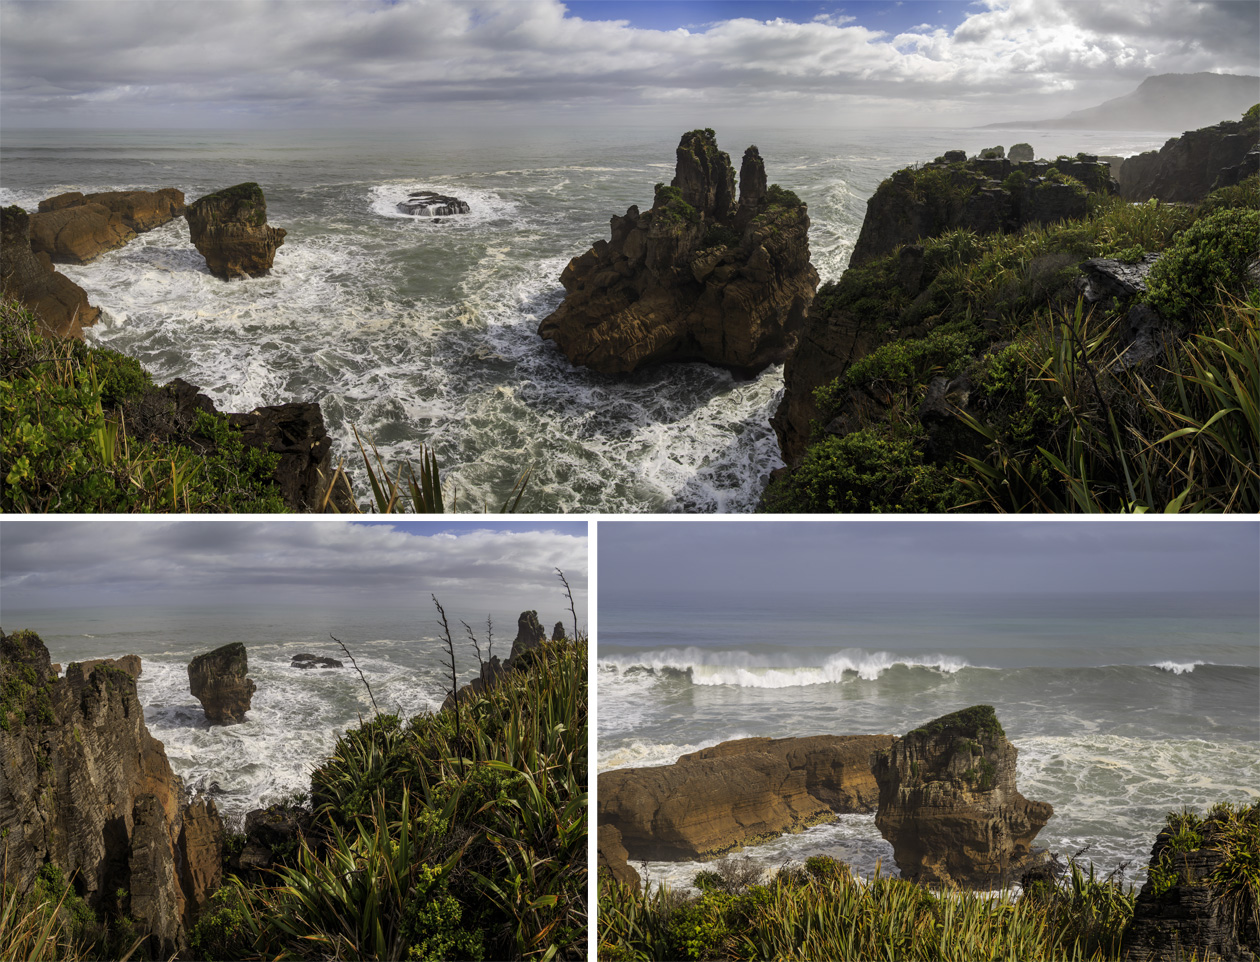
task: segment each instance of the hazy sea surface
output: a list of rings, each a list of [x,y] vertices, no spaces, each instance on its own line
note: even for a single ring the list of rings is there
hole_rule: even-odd
[[[630,606],[601,603],[598,655],[599,770],[673,763],[681,754],[739,737],[882,733],[900,734],[934,718],[974,704],[991,704],[1018,752],[1018,788],[1027,797],[1051,802],[1056,811],[1037,843],[1065,856],[1078,852],[1105,873],[1127,864],[1126,879],[1141,882],[1151,846],[1167,812],[1186,806],[1202,811],[1216,802],[1260,799],[1260,625],[1254,596],[987,597],[815,596],[734,598],[699,593]],[[882,839],[871,816],[851,815],[745,852],[771,866],[821,853],[847,861],[865,876],[878,863],[895,872],[891,846]],[[684,885],[699,868],[696,862],[660,862],[647,865],[650,876]]]
[[[439,708],[449,687],[444,648],[430,609],[384,611],[377,608],[324,609],[318,606],[256,606],[112,607],[57,610],[18,610],[5,605],[5,627],[34,629],[48,647],[52,661],[64,667],[74,661],[136,653],[143,659],[137,690],[150,733],[163,742],[172,769],[195,791],[212,793],[227,822],[237,825],[247,811],[309,788],[311,771],[332,753],[339,734],[374,714],[368,691],[329,633],[346,643],[370,685],[379,709],[408,716]],[[241,724],[210,726],[199,701],[190,694],[187,667],[193,656],[232,642],[242,642],[248,650],[249,676],[257,685],[250,710]],[[343,660],[344,668],[306,669],[290,668],[292,656],[303,651]],[[461,685],[475,675],[476,657],[464,643],[456,647]],[[496,638],[495,654],[506,655],[512,636]]]
[[[446,477],[471,503],[500,502],[527,465],[534,469],[529,498],[535,512],[750,512],[780,458],[769,421],[782,388],[780,367],[745,382],[704,364],[668,365],[618,380],[573,367],[535,330],[563,298],[559,277],[567,262],[607,235],[610,216],[651,204],[654,183],[671,181],[680,129],[586,127],[477,130],[431,130],[420,117],[412,128],[395,132],[55,131],[4,130],[0,151],[0,204],[35,209],[40,199],[62,192],[177,187],[190,201],[225,186],[255,180],[265,189],[270,223],[288,231],[269,278],[227,283],[211,277],[179,219],[86,266],[62,267],[105,313],[88,338],[140,358],[160,382],[179,376],[201,387],[225,411],[296,400],[318,400],[340,453],[355,462],[352,424],[374,440],[390,463],[416,458],[421,442],[434,446]],[[737,167],[745,146],[758,144],[771,180],[795,191],[810,205],[812,259],[823,281],[840,276],[856,240],[869,196],[890,172],[956,147],[970,151],[1028,140],[1042,157],[1081,151],[1126,155],[1160,146],[1173,132],[1119,132],[724,128],[717,136]],[[469,215],[419,220],[397,213],[396,203],[422,187],[459,196],[473,208]]]

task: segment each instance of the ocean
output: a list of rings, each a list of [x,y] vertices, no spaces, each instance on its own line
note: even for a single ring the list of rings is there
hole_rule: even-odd
[[[534,469],[524,507],[536,512],[748,512],[754,508],[771,471],[782,464],[769,422],[782,390],[780,366],[744,382],[703,364],[671,364],[617,379],[574,368],[535,330],[564,296],[558,277],[568,261],[608,234],[609,217],[651,204],[654,183],[671,181],[680,130],[628,127],[436,129],[419,112],[414,126],[396,131],[4,131],[0,143],[0,204],[36,209],[39,200],[61,192],[176,187],[190,200],[243,181],[258,181],[266,192],[269,222],[288,231],[269,278],[227,283],[211,276],[178,219],[87,265],[61,267],[104,313],[87,338],[139,358],[160,383],[179,376],[201,387],[225,411],[298,400],[318,400],[338,451],[366,490],[352,428],[373,440],[390,466],[416,460],[422,443],[435,449],[445,480],[467,505],[500,504],[526,467]],[[737,169],[745,146],[758,144],[771,182],[792,189],[810,206],[812,260],[823,281],[839,277],[855,244],[870,194],[892,171],[956,148],[970,151],[1027,140],[1042,157],[1075,152],[1127,155],[1158,147],[1180,131],[1110,132],[925,129],[718,129],[717,135]],[[421,188],[467,200],[468,214],[420,221],[396,211],[396,203]]]
[[[682,754],[738,737],[902,733],[940,716],[974,704],[991,704],[1018,753],[1017,788],[1027,797],[1052,803],[1056,812],[1036,844],[1134,884],[1142,882],[1150,848],[1167,812],[1187,807],[1203,812],[1217,801],[1249,802],[1260,798],[1260,632],[1254,595],[918,595],[771,593],[746,596],[681,590],[673,595],[628,601],[601,597],[598,654],[598,770],[669,764]],[[847,862],[864,878],[876,870],[896,875],[891,849],[876,829],[873,815],[843,815],[838,820],[741,852],[769,868],[824,853]],[[655,881],[685,886],[702,866],[695,862],[633,863]]]
[[[126,606],[51,610],[4,608],[5,630],[34,629],[49,649],[51,660],[65,668],[71,661],[136,654],[143,659],[137,690],[150,734],[163,742],[171,766],[190,790],[212,794],[228,827],[239,830],[247,812],[309,790],[311,771],[331,755],[339,735],[375,713],[366,687],[330,634],[346,644],[369,685],[377,707],[406,717],[440,708],[451,683],[434,607],[323,607],[315,605]],[[199,701],[190,694],[186,667],[194,656],[234,641],[246,645],[250,676],[257,685],[250,710],[241,724],[210,726]],[[477,657],[461,633],[460,617],[474,626],[485,651],[485,612],[454,611],[447,612],[456,631],[457,678],[462,685],[477,674]],[[494,612],[494,654],[506,658],[516,631],[516,613]],[[343,668],[299,669],[291,667],[292,656],[305,651],[342,660]],[[559,604],[539,616],[560,617]]]

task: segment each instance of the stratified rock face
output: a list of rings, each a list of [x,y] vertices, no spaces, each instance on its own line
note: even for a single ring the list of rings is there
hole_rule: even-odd
[[[208,898],[209,886],[184,881],[180,866],[217,866],[221,860],[222,827],[213,804],[183,802],[181,781],[171,770],[161,743],[148,733],[131,673],[104,663],[86,674],[78,663],[69,664],[64,679],[53,676],[47,649],[33,631],[0,636],[0,689],[5,696],[0,706],[0,826],[8,851],[5,881],[27,891],[44,863],[58,866],[92,908],[99,910],[121,889],[130,893],[131,913],[151,924],[164,957],[185,944],[188,925]]]
[[[628,864],[628,853],[621,840],[620,832],[615,826],[601,823],[598,827],[597,850],[598,871],[607,871],[614,880],[623,884],[638,888],[641,882],[638,872]]]
[[[1153,197],[1166,202],[1197,203],[1213,189],[1232,185],[1257,170],[1244,162],[1260,140],[1260,117],[1250,112],[1240,121],[1226,121],[1213,126],[1187,132],[1180,137],[1170,139],[1158,152],[1150,151],[1126,159],[1120,168],[1120,193],[1126,200],[1143,201]]]
[[[95,203],[85,203],[30,215],[30,238],[33,252],[46,254],[56,263],[85,264],[110,251],[122,247],[135,236],[135,231],[128,227],[121,216],[104,205]]]
[[[1225,852],[1205,846],[1188,850],[1179,845],[1171,829],[1165,829],[1158,835],[1152,851],[1148,878],[1137,896],[1132,921],[1124,933],[1124,957],[1131,962],[1177,962],[1190,958],[1211,962],[1254,962],[1260,952],[1260,935],[1251,919],[1235,917],[1220,888],[1212,883],[1211,877],[1226,861]],[[1166,871],[1172,878],[1159,879]],[[1164,873],[1156,869],[1163,861]]]
[[[467,202],[431,191],[421,191],[410,194],[406,200],[397,204],[398,212],[418,217],[441,217],[469,213],[471,209]]]
[[[266,202],[261,187],[255,183],[244,183],[203,197],[188,205],[185,211],[193,243],[205,258],[211,273],[225,280],[264,276],[271,270],[277,248],[282,245],[286,230],[267,226]]]
[[[212,723],[229,724],[241,722],[249,709],[256,686],[246,675],[248,669],[246,648],[240,643],[230,643],[211,652],[196,656],[188,666],[191,693],[200,700],[207,716]]]
[[[904,168],[882,182],[868,202],[864,223],[849,263],[852,268],[897,248],[959,227],[982,233],[1017,230],[1030,223],[1048,223],[1068,217],[1083,217],[1087,211],[1086,193],[1077,186],[1055,180],[1053,171],[1079,181],[1087,191],[1110,195],[1115,189],[1108,165],[1094,158],[1020,162],[1001,157],[972,159],[961,163],[949,160],[948,154],[918,169]]]
[[[737,740],[684,756],[675,765],[604,772],[599,775],[599,824],[615,827],[631,859],[678,859],[716,856],[744,845],[758,843],[833,818],[836,812],[869,812],[877,796],[869,765],[872,752],[889,748],[893,736],[815,736],[803,738]]]
[[[85,292],[75,283],[55,270],[48,255],[37,256],[32,249],[30,239],[30,215],[20,207],[11,206],[0,211],[0,290],[14,297],[39,317],[44,334],[82,339],[82,328],[96,322],[101,310],[90,305]]]
[[[741,167],[740,196],[736,202],[734,174],[728,155],[718,149],[712,130],[697,130],[684,135],[678,147],[676,173],[671,186],[658,185],[652,209],[642,214],[636,206],[611,221],[611,241],[598,240],[592,249],[571,261],[560,278],[567,295],[560,307],[540,323],[539,334],[555,343],[570,361],[609,374],[628,373],[642,366],[670,361],[701,360],[749,375],[783,359],[792,349],[818,280],[809,259],[807,210],[794,194],[766,186],[764,166],[755,146],[747,150]]]
[[[1036,835],[1054,813],[1049,803],[1026,800],[1015,788],[1016,748],[1007,740],[991,706],[975,706],[935,720],[894,741],[889,751],[875,754],[873,769],[879,792],[876,826],[893,846],[895,862],[903,875],[927,883],[979,887],[998,886],[1021,874],[1037,861],[1030,848]]]
[[[284,500],[295,511],[307,513],[320,511],[336,473],[332,461],[332,441],[326,430],[320,405],[314,402],[291,402],[286,404],[258,407],[247,413],[228,414],[229,423],[242,431],[242,440],[247,444],[281,456],[275,472],[275,481]],[[345,490],[338,492],[344,505]]]
[[[138,655],[130,654],[119,658],[97,659],[81,662],[80,667],[84,677],[88,676],[97,667],[103,665],[124,671],[134,679],[138,679],[142,673],[142,660]]]
[[[518,619],[518,631],[511,650],[509,661],[515,660],[524,652],[536,647],[546,640],[546,633],[539,621],[536,611],[531,610],[522,612]]]
[[[40,201],[38,208],[40,214],[97,203],[118,215],[124,225],[135,233],[145,232],[167,223],[183,214],[185,206],[183,193],[175,188],[164,188],[154,191],[137,190],[101,192],[84,195],[79,192],[70,192]]]

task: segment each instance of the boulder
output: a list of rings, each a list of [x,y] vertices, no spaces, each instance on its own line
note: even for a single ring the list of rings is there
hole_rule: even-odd
[[[256,690],[256,684],[246,676],[248,666],[245,646],[238,642],[222,646],[210,652],[196,656],[187,667],[191,693],[201,701],[207,718],[214,724],[240,723],[251,706],[252,695]]]
[[[96,203],[84,203],[30,215],[30,240],[32,249],[36,254],[45,253],[55,263],[85,264],[107,252],[123,246],[136,235],[119,214],[104,205]]]
[[[425,190],[411,193],[406,200],[397,204],[398,212],[419,217],[437,217],[470,213],[469,204],[457,198],[442,195],[432,191]]]
[[[22,631],[7,635],[0,631],[0,688],[5,694],[0,721],[0,831],[7,849],[4,881],[28,892],[43,864],[57,865],[92,909],[100,913],[114,908],[119,889],[129,893],[130,913],[152,933],[153,949],[165,957],[186,946],[187,932],[214,886],[197,880],[222,862],[222,827],[213,804],[185,801],[182,781],[172,772],[161,743],[148,732],[132,674],[115,664],[99,663],[85,673],[83,663],[68,664],[64,679],[55,676],[46,647],[34,632]]]
[[[869,812],[877,794],[870,770],[871,753],[890,746],[893,736],[815,736],[807,738],[741,739],[683,756],[673,765],[606,772],[599,774],[599,824],[615,827],[631,859],[682,859],[711,857],[834,818],[835,812]]]
[[[1143,201],[1153,197],[1166,202],[1196,203],[1217,187],[1229,186],[1248,174],[1247,158],[1255,149],[1260,138],[1260,116],[1252,110],[1239,121],[1228,121],[1184,133],[1180,137],[1171,139],[1158,151],[1145,152],[1126,159],[1120,168],[1120,195],[1128,200]]]
[[[300,653],[293,656],[291,660],[291,667],[300,669],[323,668],[343,668],[343,663],[336,659],[325,656],[319,656],[309,653]]]
[[[265,196],[257,183],[244,183],[205,196],[188,205],[185,211],[193,244],[204,257],[211,273],[225,280],[265,276],[272,268],[277,248],[282,245],[286,230],[268,226]]]
[[[977,888],[998,887],[1018,878],[1041,859],[1031,848],[1036,835],[1054,813],[1049,803],[1028,800],[1015,789],[1017,749],[1007,740],[991,706],[980,705],[938,718],[894,741],[888,750],[875,753],[873,771],[880,790],[875,824],[894,850],[894,858],[902,875],[925,883]]]
[[[32,249],[30,239],[30,215],[20,207],[11,206],[0,211],[0,291],[15,298],[39,318],[44,335],[83,339],[82,328],[94,324],[99,317],[101,310],[89,304],[86,293],[77,284],[55,270],[48,255],[37,256]]]
[[[247,879],[260,880],[263,872],[270,869],[277,863],[294,855],[301,839],[311,828],[313,814],[300,806],[278,804],[261,809],[251,810],[246,816],[244,826],[245,844],[230,865],[233,872]]]
[[[671,186],[658,185],[651,210],[641,213],[636,205],[611,220],[611,240],[599,240],[588,252],[572,260],[560,277],[567,297],[539,326],[539,335],[556,343],[569,361],[608,374],[621,374],[661,362],[701,360],[748,376],[784,358],[792,349],[818,280],[809,261],[807,208],[791,192],[766,186],[765,168],[757,149],[750,146],[743,159],[738,200],[729,156],[718,149],[712,130],[695,130],[683,136],[676,151],[676,172]]]

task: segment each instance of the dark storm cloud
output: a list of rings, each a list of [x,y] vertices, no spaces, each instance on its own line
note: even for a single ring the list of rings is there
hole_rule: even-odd
[[[153,122],[274,122],[401,121],[412,111],[457,106],[511,111],[518,122],[561,112],[616,109],[739,111],[739,115],[808,123],[875,97],[868,119],[888,121],[890,106],[905,120],[967,110],[972,101],[985,100],[988,118],[995,109],[1043,109],[1046,98],[1057,97],[1064,113],[1128,91],[1151,72],[1255,71],[1258,15],[1255,3],[1080,3],[1069,0],[1005,0],[963,6],[967,16],[954,31],[921,26],[895,36],[878,29],[879,16],[868,16],[869,27],[840,15],[792,23],[796,5],[784,4],[781,18],[730,17],[729,10],[693,29],[641,29],[615,17],[624,4],[607,3],[606,21],[572,17],[558,0],[419,0],[397,3],[143,3],[123,0],[83,3],[0,3],[0,90],[6,123]]]
[[[600,525],[599,558],[602,597],[692,590],[761,591],[1042,593],[1046,592],[1256,592],[1260,579],[1260,526],[1256,523],[1125,523],[842,521],[837,522],[655,523],[605,523]]]
[[[82,600],[100,604],[131,600],[140,603],[222,597],[261,602],[273,598],[308,598],[331,603],[442,596],[512,598],[517,610],[559,600],[556,567],[564,570],[581,606],[586,593],[586,539],[571,525],[538,525],[536,530],[497,531],[473,522],[447,526],[456,533],[412,534],[402,525],[358,525],[342,522],[223,521],[119,522],[104,520],[30,522],[6,521],[1,525],[0,588],[7,606],[36,607]]]

